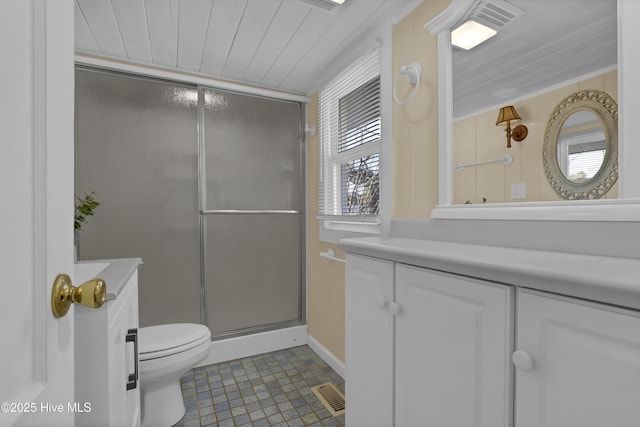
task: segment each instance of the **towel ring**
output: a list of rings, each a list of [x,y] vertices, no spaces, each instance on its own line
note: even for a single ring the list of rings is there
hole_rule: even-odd
[[[396,76],[394,83],[393,90],[393,95],[394,99],[398,104],[402,105],[408,103],[418,91],[422,74],[422,68],[421,64],[417,62],[407,66],[401,66],[400,71]],[[409,95],[405,100],[399,100],[397,96],[397,85],[400,75],[406,75],[408,83],[414,87],[413,91]]]

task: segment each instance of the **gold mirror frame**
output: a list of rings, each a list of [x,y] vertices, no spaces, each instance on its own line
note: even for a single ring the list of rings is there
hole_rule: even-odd
[[[542,155],[545,175],[548,181],[556,193],[563,199],[572,200],[598,199],[604,196],[612,187],[618,179],[618,110],[617,103],[605,92],[593,89],[588,89],[571,94],[561,101],[556,107],[550,116],[544,136],[544,142]],[[585,110],[593,113],[600,118],[604,126],[606,155],[598,172],[593,178],[581,183],[576,183],[570,180],[562,173],[558,162],[557,149],[558,138],[562,127],[567,118],[573,113],[580,110]]]

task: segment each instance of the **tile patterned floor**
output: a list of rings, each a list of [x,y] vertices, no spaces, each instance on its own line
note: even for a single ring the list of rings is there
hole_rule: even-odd
[[[344,426],[344,415],[333,417],[311,391],[311,387],[327,382],[332,382],[344,394],[344,380],[307,346],[302,346],[193,369],[180,379],[186,411],[184,418],[173,427],[238,427],[242,426],[261,427],[273,426],[282,427],[333,427]]]

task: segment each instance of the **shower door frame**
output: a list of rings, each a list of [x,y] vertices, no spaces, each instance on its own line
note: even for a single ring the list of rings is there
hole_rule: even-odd
[[[306,217],[305,213],[306,205],[306,159],[304,125],[304,102],[292,100],[217,87],[213,85],[204,85],[178,79],[162,77],[98,65],[76,63],[73,69],[102,73],[110,75],[161,83],[196,89],[198,94],[197,107],[197,175],[198,213],[200,248],[200,322],[204,325],[209,326],[207,312],[206,271],[206,240],[205,219],[206,215],[244,214],[261,214],[294,215],[299,216],[299,254],[298,317],[297,319],[261,325],[219,333],[212,333],[212,340],[216,340],[306,325]],[[299,182],[301,206],[299,210],[206,210],[206,159],[204,90],[214,90],[282,102],[293,103],[297,105],[298,115],[297,131],[299,148],[299,163],[300,167]],[[77,171],[74,175],[75,194],[77,191]],[[74,153],[77,149],[77,135],[74,135]],[[74,239],[77,246],[77,235]],[[74,170],[78,166],[74,163]]]
[[[205,220],[207,216],[224,215],[297,215],[299,219],[299,254],[298,317],[297,319],[243,328],[224,332],[212,333],[213,341],[306,325],[306,218],[305,212],[306,204],[306,161],[304,123],[304,106],[301,102],[225,89],[204,85],[198,85],[198,193],[200,233],[201,301],[200,314],[201,322],[211,328],[207,314],[206,265],[207,244]],[[296,104],[298,112],[297,129],[299,152],[298,158],[300,169],[299,180],[300,198],[302,205],[299,210],[279,209],[206,209],[207,204],[206,167],[206,154],[205,99],[204,90],[212,90],[275,101]]]

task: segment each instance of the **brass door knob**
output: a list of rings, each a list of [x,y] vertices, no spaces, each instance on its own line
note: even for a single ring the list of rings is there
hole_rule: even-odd
[[[51,302],[53,314],[56,318],[63,317],[68,312],[69,308],[72,303],[77,303],[90,308],[99,308],[104,304],[106,297],[106,284],[103,279],[97,278],[88,281],[77,287],[74,287],[69,276],[65,274],[61,274],[56,277],[53,285],[51,297]]]

